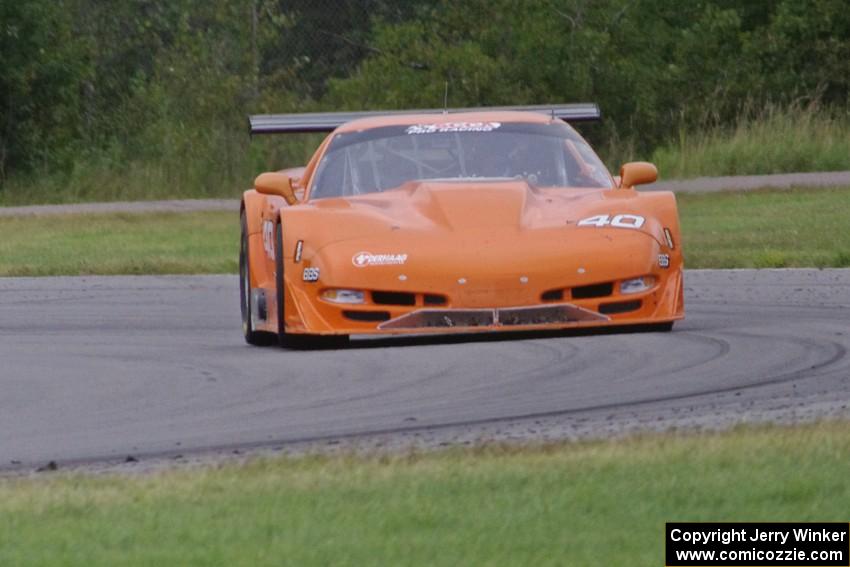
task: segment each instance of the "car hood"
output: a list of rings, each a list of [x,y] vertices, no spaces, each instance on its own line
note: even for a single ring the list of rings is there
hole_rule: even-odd
[[[403,238],[420,238],[434,242],[444,239],[483,239],[482,244],[506,238],[535,240],[542,236],[538,231],[591,230],[605,234],[608,239],[619,238],[627,229],[578,226],[580,220],[602,214],[633,214],[645,216],[646,221],[638,231],[661,241],[663,237],[662,227],[644,211],[645,207],[636,192],[631,190],[556,188],[535,188],[524,180],[509,180],[457,181],[418,181],[408,183],[395,190],[355,197],[323,199],[286,209],[284,222],[288,239],[304,240],[305,250],[315,253],[330,245],[373,237],[378,241],[388,243]]]
[[[285,255],[291,259],[297,240],[303,241],[303,265],[320,267],[324,285],[342,284],[367,287],[379,279],[394,287],[420,286],[424,289],[440,289],[447,280],[469,279],[469,284],[515,286],[517,281],[543,281],[556,265],[565,273],[579,274],[582,280],[597,280],[649,273],[655,264],[663,232],[658,222],[642,211],[641,195],[629,190],[535,188],[520,180],[477,182],[430,181],[409,183],[396,190],[367,196],[322,200],[288,209],[283,221],[287,240],[294,245],[285,247]],[[644,216],[645,221],[639,229],[578,225],[581,219],[602,215],[630,214]]]

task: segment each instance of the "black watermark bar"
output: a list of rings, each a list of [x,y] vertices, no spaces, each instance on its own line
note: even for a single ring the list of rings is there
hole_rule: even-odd
[[[829,567],[850,566],[850,524],[846,523],[667,523],[665,539],[665,566],[670,567],[700,567],[704,566],[765,567],[787,566],[814,567]]]

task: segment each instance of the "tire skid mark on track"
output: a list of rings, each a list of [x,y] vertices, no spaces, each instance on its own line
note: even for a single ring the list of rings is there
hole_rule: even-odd
[[[761,415],[818,415],[820,408],[850,406],[850,339],[845,306],[850,306],[850,270],[788,270],[763,273],[708,271],[688,272],[688,318],[671,333],[563,333],[367,341],[339,351],[292,351],[246,347],[240,343],[235,276],[22,279],[16,296],[16,280],[3,280],[0,301],[0,386],[5,394],[0,401],[0,470],[11,462],[88,462],[132,455],[136,457],[316,444],[377,437],[452,440],[481,434],[490,439],[551,439],[587,425],[593,435],[616,434],[616,429],[658,421],[669,427],[690,423],[715,423]],[[809,307],[795,290],[816,284],[822,289]],[[544,422],[545,435],[525,432],[540,429],[534,422]]]
[[[399,434],[409,434],[467,427],[572,416],[578,416],[592,412],[613,412],[625,409],[638,409],[642,406],[656,403],[695,400],[702,397],[730,393],[757,388],[762,386],[779,384],[803,378],[813,378],[822,375],[822,371],[847,357],[847,349],[839,343],[829,342],[834,348],[834,355],[807,369],[802,369],[779,375],[766,380],[748,385],[711,389],[685,394],[647,398],[624,403],[604,404],[573,409],[528,413],[489,418],[438,423],[418,424],[387,428],[380,428],[325,435],[277,438],[258,442],[236,445],[212,445],[197,449],[201,452],[227,451],[239,447],[247,448],[281,447],[367,437],[375,437]],[[106,457],[93,460],[102,460]]]
[[[333,439],[388,435],[398,433],[410,433],[418,431],[431,431],[440,429],[486,425],[504,422],[526,421],[602,411],[612,411],[638,407],[644,405],[664,402],[683,401],[714,395],[732,393],[756,388],[768,385],[774,385],[804,378],[815,378],[821,375],[822,371],[845,358],[848,350],[840,343],[830,342],[836,351],[828,359],[805,369],[797,370],[747,385],[738,385],[714,389],[709,389],[683,394],[640,399],[624,403],[604,404],[579,408],[509,415],[500,417],[469,420],[462,420],[437,424],[428,424],[359,431],[345,434],[292,438],[282,438],[269,443],[273,445],[281,445],[317,442]],[[216,450],[214,446],[209,450]]]
[[[553,356],[533,366],[499,376],[493,376],[486,382],[471,385],[467,388],[455,391],[456,394],[472,394],[489,390],[500,384],[513,384],[520,380],[525,380],[520,387],[527,388],[533,386],[539,379],[560,379],[560,376],[552,376],[551,371],[554,365],[560,365],[572,360],[579,352],[579,348],[574,345],[566,344],[561,344],[557,346],[544,343],[546,339],[523,341],[522,348],[526,350],[536,350]],[[581,370],[584,366],[579,366],[577,370]]]
[[[402,382],[385,388],[347,397],[328,399],[305,406],[296,406],[300,410],[308,410],[325,409],[345,404],[373,399],[377,400],[384,396],[403,393],[421,388],[430,384],[452,378],[454,368],[444,367],[424,375],[420,378]],[[534,350],[553,355],[549,358],[538,363],[529,373],[551,367],[554,364],[564,360],[563,350],[549,345],[526,341],[521,344],[521,348],[525,350]],[[454,391],[454,395],[473,393],[480,389],[490,389],[495,385],[492,380],[484,384],[471,385],[468,389]],[[498,351],[500,347],[499,343],[486,343],[481,346]],[[430,397],[419,397],[418,401],[423,402],[432,401],[440,394],[435,394]],[[512,381],[512,376],[499,377],[497,376],[492,379],[508,382]],[[268,411],[272,413],[286,409],[282,407]],[[570,346],[570,350],[574,352],[577,348]]]
[[[703,397],[730,393],[758,388],[769,384],[773,385],[785,383],[802,378],[815,378],[823,375],[824,371],[847,357],[847,348],[837,342],[829,342],[834,348],[833,355],[808,369],[817,373],[808,375],[806,368],[776,376],[768,380],[744,386],[734,386],[674,396],[662,396],[624,403],[606,404],[568,410],[528,413],[502,417],[471,420],[461,420],[436,424],[421,424],[320,435],[280,438],[237,444],[212,444],[194,448],[198,453],[205,454],[228,452],[238,449],[246,450],[274,448],[279,450],[288,446],[318,444],[363,438],[391,436],[401,434],[408,435],[417,433],[520,422],[531,422],[545,419],[569,416],[578,416],[592,412],[615,412],[626,409],[640,409],[640,406],[656,403],[695,400]],[[107,461],[116,457],[104,454],[97,456],[67,461],[68,465],[82,465]],[[185,451],[158,451],[160,452],[139,453],[135,456],[149,458],[167,456]],[[4,467],[0,463],[0,470],[10,467]]]

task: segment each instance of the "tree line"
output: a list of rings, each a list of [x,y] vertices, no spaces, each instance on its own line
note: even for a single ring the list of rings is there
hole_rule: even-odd
[[[684,129],[733,123],[744,112],[771,104],[819,104],[830,111],[846,113],[850,102],[850,12],[845,0],[495,0],[243,0],[0,0],[0,183],[12,176],[70,172],[82,161],[118,169],[133,161],[160,162],[177,169],[189,159],[206,163],[212,179],[232,179],[270,159],[286,159],[301,151],[285,143],[249,149],[245,117],[250,113],[435,107],[441,106],[447,82],[451,107],[581,101],[599,102],[606,120],[588,133],[601,148],[627,145],[640,155],[675,137]]]

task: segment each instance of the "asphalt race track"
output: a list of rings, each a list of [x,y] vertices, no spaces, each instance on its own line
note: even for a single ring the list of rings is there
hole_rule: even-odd
[[[689,271],[686,276],[686,318],[670,333],[577,333],[440,339],[362,340],[341,351],[293,351],[245,346],[240,334],[236,276],[158,277],[0,278],[0,469],[31,467],[53,460],[62,463],[183,454],[310,443],[334,444],[357,438],[380,445],[396,443],[443,444],[475,440],[546,439],[609,435],[643,428],[712,427],[744,421],[796,421],[850,414],[850,270]]]

